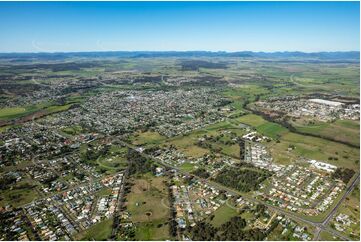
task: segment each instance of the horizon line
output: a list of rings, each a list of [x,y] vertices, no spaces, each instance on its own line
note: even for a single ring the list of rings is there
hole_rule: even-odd
[[[83,51],[37,51],[39,52],[33,51],[12,51],[6,52],[0,51],[0,54],[55,54],[78,53],[92,53],[96,52],[100,53],[111,52],[163,52],[197,52],[220,53],[239,53],[243,52],[262,53],[296,53],[294,52],[311,54],[314,53],[326,53],[349,52],[360,52],[360,50],[327,50],[313,51],[291,50],[282,50],[268,51],[256,50],[258,51],[250,50],[239,50],[235,51],[221,50],[85,50]]]

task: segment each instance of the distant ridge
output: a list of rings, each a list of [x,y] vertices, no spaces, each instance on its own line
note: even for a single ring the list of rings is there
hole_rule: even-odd
[[[258,52],[246,51],[232,52],[220,51],[216,52],[208,51],[95,51],[93,52],[58,52],[50,53],[46,52],[38,53],[0,53],[0,59],[20,59],[24,60],[31,59],[42,59],[57,60],[74,57],[83,58],[117,57],[120,58],[143,58],[166,57],[192,58],[201,57],[233,57],[256,58],[299,58],[305,58],[325,60],[325,59],[332,60],[360,60],[360,51],[348,51],[326,52],[314,52],[310,53],[297,51],[291,52],[286,51],[284,52]]]

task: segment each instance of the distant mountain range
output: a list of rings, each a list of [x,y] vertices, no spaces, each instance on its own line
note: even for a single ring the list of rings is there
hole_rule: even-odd
[[[201,57],[233,57],[256,58],[268,58],[272,59],[276,58],[287,59],[301,58],[325,60],[346,60],[359,61],[360,57],[360,51],[330,52],[315,52],[311,53],[301,52],[254,52],[250,51],[230,52],[220,51],[216,52],[206,51],[100,51],[98,52],[69,52],[39,53],[0,53],[0,59],[11,59],[14,61],[25,61],[35,59],[60,60],[70,58],[105,58],[109,57],[128,58],[143,58],[166,57],[192,58]]]

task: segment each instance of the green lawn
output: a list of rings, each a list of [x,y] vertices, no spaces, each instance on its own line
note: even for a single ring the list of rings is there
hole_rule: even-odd
[[[167,225],[161,221],[161,223],[152,222],[148,223],[147,222],[139,223],[135,226],[137,226],[135,234],[135,240],[147,241],[152,240],[160,241],[169,240],[170,238],[168,225]]]
[[[97,159],[98,168],[101,169],[105,169],[109,175],[110,174],[118,171],[121,169],[122,169],[126,168],[127,164],[127,161],[125,157],[119,156],[108,156],[104,157],[101,157]]]
[[[28,115],[37,111],[41,109],[40,104],[36,105],[22,107],[6,108],[0,109],[0,120],[9,120],[14,119]]]
[[[182,171],[187,172],[191,172],[194,168],[194,164],[193,164],[186,162],[184,163],[179,167]]]
[[[89,228],[81,238],[81,240],[85,240],[89,241],[90,240],[103,241],[108,240],[111,235],[112,229],[113,219],[111,218],[109,219],[107,219],[101,222],[96,224]]]
[[[211,221],[210,223],[214,226],[217,227],[221,226],[222,224],[226,222],[231,218],[238,215],[239,214],[235,208],[232,208],[226,204],[223,204],[222,206],[218,208],[215,212],[213,212],[214,217]]]

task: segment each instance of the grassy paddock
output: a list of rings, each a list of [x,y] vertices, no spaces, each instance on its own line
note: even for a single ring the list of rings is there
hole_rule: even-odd
[[[150,174],[146,174],[135,180],[130,192],[127,196],[127,209],[131,215],[131,219],[136,225],[136,240],[163,240],[170,239],[168,226],[167,222],[169,218],[169,206],[167,188],[164,182],[166,179],[163,177],[156,177]]]
[[[318,135],[322,137],[333,139],[337,141],[345,142],[350,144],[360,146],[360,137],[359,133],[360,125],[359,121],[345,120],[337,120],[334,122],[321,122],[310,125],[295,124],[296,129],[304,133],[314,134]]]
[[[235,208],[232,208],[226,204],[224,204],[213,213],[214,217],[210,222],[213,226],[218,227],[225,223],[231,218],[238,215],[239,214]]]
[[[87,241],[91,240],[100,241],[108,240],[111,235],[112,230],[113,220],[114,219],[110,218],[103,221],[94,225],[87,230],[83,233],[79,234],[79,236],[81,239],[82,240]]]
[[[161,135],[157,132],[148,131],[146,132],[139,132],[134,135],[131,139],[131,142],[135,145],[154,145],[159,144],[167,138]]]

